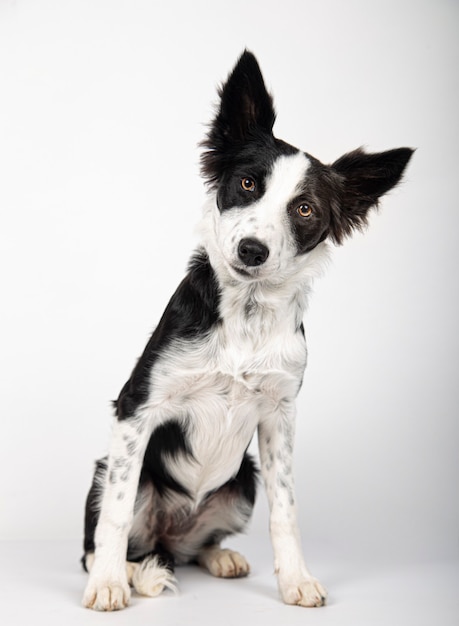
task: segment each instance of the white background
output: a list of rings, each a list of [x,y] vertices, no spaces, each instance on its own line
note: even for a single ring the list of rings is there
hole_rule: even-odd
[[[317,284],[305,321],[310,357],[299,406],[296,448],[296,472],[301,525],[306,548],[321,564],[319,545],[337,560],[326,566],[332,606],[335,575],[364,562],[374,569],[418,566],[455,560],[459,557],[458,424],[459,319],[457,162],[459,93],[459,4],[454,0],[284,0],[280,1],[0,0],[0,369],[2,433],[0,439],[0,538],[9,541],[70,541],[68,567],[74,569],[81,539],[84,499],[91,480],[93,460],[106,453],[111,420],[110,400],[116,397],[183,272],[196,241],[194,231],[206,193],[199,175],[199,143],[212,116],[217,84],[225,78],[245,46],[256,53],[279,112],[275,134],[327,163],[361,144],[374,151],[406,145],[418,148],[401,186],[385,198],[368,231],[335,250],[327,275]],[[249,537],[269,555],[266,504],[261,494]],[[77,601],[85,580],[78,577],[69,602]]]

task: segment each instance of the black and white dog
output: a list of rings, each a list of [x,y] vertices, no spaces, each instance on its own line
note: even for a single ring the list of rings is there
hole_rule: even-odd
[[[280,592],[285,603],[306,606],[324,605],[327,591],[307,570],[301,551],[293,483],[292,458],[295,424],[295,399],[301,386],[307,355],[302,321],[311,282],[327,259],[327,239],[339,244],[354,230],[365,226],[370,207],[399,182],[413,151],[405,147],[371,155],[357,149],[329,165],[274,137],[272,130],[276,115],[255,57],[246,50],[221,89],[218,112],[203,143],[202,170],[210,189],[202,220],[200,245],[190,262],[188,273],[171,299],[159,323],[116,402],[116,418],[108,457],[97,462],[94,480],[87,499],[83,564],[90,573],[83,604],[97,610],[118,610],[129,604],[131,584],[139,594],[154,596],[175,585],[174,565],[196,561],[217,577],[247,576],[250,567],[242,555],[221,547],[222,539],[247,527],[255,500],[257,469],[247,449],[257,430],[262,474],[270,505],[270,529]]]

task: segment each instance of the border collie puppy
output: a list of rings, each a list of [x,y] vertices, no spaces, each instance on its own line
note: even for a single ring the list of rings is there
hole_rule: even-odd
[[[201,225],[201,243],[190,262],[187,274],[172,297],[158,325],[115,403],[116,417],[108,456],[97,462],[94,479],[87,499],[83,565],[90,574],[83,601],[85,607],[110,611],[128,606],[131,586],[141,595],[156,596],[165,588],[175,588],[174,565],[196,562],[218,577],[240,577],[249,574],[249,564],[241,554],[221,547],[222,539],[244,530],[251,516],[257,484],[257,468],[247,449],[257,430],[261,469],[270,506],[270,528],[280,595],[285,603],[306,606],[322,606],[327,598],[325,588],[310,574],[303,559],[298,528],[292,463],[295,423],[295,399],[301,387],[307,357],[303,319],[310,284],[327,259],[327,239],[337,244],[366,224],[369,210],[377,205],[378,199],[398,183],[413,151],[406,147],[372,155],[357,149],[329,165],[273,136],[275,112],[255,57],[245,50],[220,92],[219,108],[203,143],[202,170],[210,189]]]

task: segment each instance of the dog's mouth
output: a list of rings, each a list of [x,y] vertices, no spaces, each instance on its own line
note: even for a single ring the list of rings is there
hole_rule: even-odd
[[[237,278],[242,279],[246,281],[255,281],[260,280],[264,278],[262,268],[260,267],[247,267],[242,265],[230,264],[229,267],[231,271]]]
[[[245,278],[252,278],[253,274],[249,272],[245,269],[232,265],[232,269],[239,275]]]

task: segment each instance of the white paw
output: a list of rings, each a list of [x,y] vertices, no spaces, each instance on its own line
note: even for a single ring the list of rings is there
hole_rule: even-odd
[[[152,597],[158,596],[166,587],[176,593],[176,579],[173,574],[168,568],[161,566],[157,556],[146,558],[139,566],[135,568],[132,574],[132,584],[137,592],[141,595]]]
[[[327,591],[316,579],[311,578],[296,584],[280,584],[280,590],[283,601],[287,604],[293,605],[297,605],[305,607],[318,607],[326,605]]]
[[[130,599],[130,589],[127,585],[120,581],[103,581],[94,583],[90,580],[86,588],[83,598],[83,604],[85,607],[100,611],[113,611],[122,609],[128,606]]]
[[[217,577],[228,578],[234,578],[247,576],[250,571],[250,566],[243,555],[228,549],[215,548],[204,551],[199,560],[200,564],[207,568],[211,574]]]

